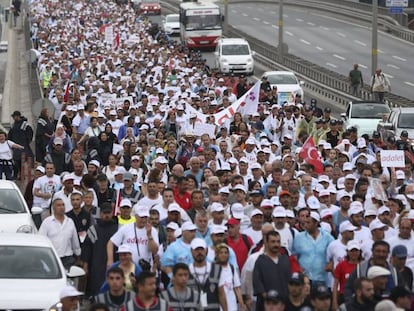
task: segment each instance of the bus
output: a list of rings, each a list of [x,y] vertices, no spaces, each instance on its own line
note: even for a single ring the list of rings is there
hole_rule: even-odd
[[[180,33],[181,41],[189,48],[215,48],[218,40],[222,35],[222,18],[219,5],[211,3],[205,3],[197,1],[192,2],[182,2],[180,5]]]

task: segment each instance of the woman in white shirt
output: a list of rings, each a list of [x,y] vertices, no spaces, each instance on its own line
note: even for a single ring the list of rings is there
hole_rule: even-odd
[[[216,253],[216,263],[220,265],[222,269],[221,274],[219,287],[224,286],[224,289],[227,301],[227,305],[228,311],[239,311],[237,310],[245,311],[246,309],[243,300],[241,290],[241,284],[238,269],[237,269],[229,263],[229,245],[222,243],[216,246],[215,255]],[[238,309],[238,302],[240,307]]]
[[[4,132],[0,132],[0,179],[4,178],[3,177],[3,173],[4,173],[7,180],[12,180],[13,178],[13,172],[12,149],[19,149],[23,150],[25,148],[24,147],[7,139],[7,134]]]

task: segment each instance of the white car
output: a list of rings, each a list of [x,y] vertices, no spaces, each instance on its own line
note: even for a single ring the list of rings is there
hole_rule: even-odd
[[[31,213],[22,194],[17,186],[14,182],[6,180],[0,180],[0,233],[6,232],[9,233],[37,233],[37,229],[32,218],[32,214],[35,215],[42,213],[42,208],[38,207],[33,207]]]
[[[0,304],[0,310],[48,310],[59,301],[60,290],[70,283],[70,278],[74,278],[79,277],[85,274],[81,268],[73,266],[67,274],[51,242],[47,237],[40,235],[36,235],[0,233],[0,291],[1,295]]]
[[[169,14],[165,16],[165,20],[163,22],[163,28],[166,34],[170,35],[179,34],[180,34],[180,29],[179,14]]]
[[[283,104],[285,101],[289,103],[294,102],[295,97],[298,93],[304,99],[304,92],[302,88],[304,82],[299,80],[293,72],[287,71],[266,71],[261,77],[267,77],[267,80],[272,88],[277,87],[278,99],[279,104]]]
[[[344,120],[344,125],[348,128],[353,127],[357,128],[358,136],[365,134],[372,136],[373,132],[377,130],[378,125],[380,121],[384,119],[384,115],[388,117],[391,111],[388,105],[385,103],[369,101],[355,101],[349,103],[347,107],[346,112],[341,114],[341,116]]]
[[[236,73],[252,75],[254,72],[254,61],[253,57],[255,54],[255,52],[251,50],[249,44],[245,39],[239,38],[222,38],[217,41],[216,49],[214,53],[215,57],[215,64],[219,71],[223,73]]]

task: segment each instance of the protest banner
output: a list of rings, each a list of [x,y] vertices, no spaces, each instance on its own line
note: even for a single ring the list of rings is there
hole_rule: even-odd
[[[405,160],[404,151],[400,150],[382,150],[380,151],[381,165],[383,167],[405,167]]]

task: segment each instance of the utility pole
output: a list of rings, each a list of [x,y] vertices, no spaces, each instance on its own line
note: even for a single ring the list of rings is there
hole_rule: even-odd
[[[229,18],[228,11],[228,4],[229,0],[224,0],[224,27],[223,31],[224,29],[224,34],[227,34],[228,32],[228,16]]]
[[[378,0],[373,0],[372,3],[372,47],[371,72],[372,76],[374,74],[378,66],[378,27],[377,23],[378,13]]]
[[[278,24],[279,28],[278,37],[278,52],[279,60],[283,65],[284,61],[283,42],[283,23],[284,25],[283,18],[283,0],[279,0],[279,20]]]

